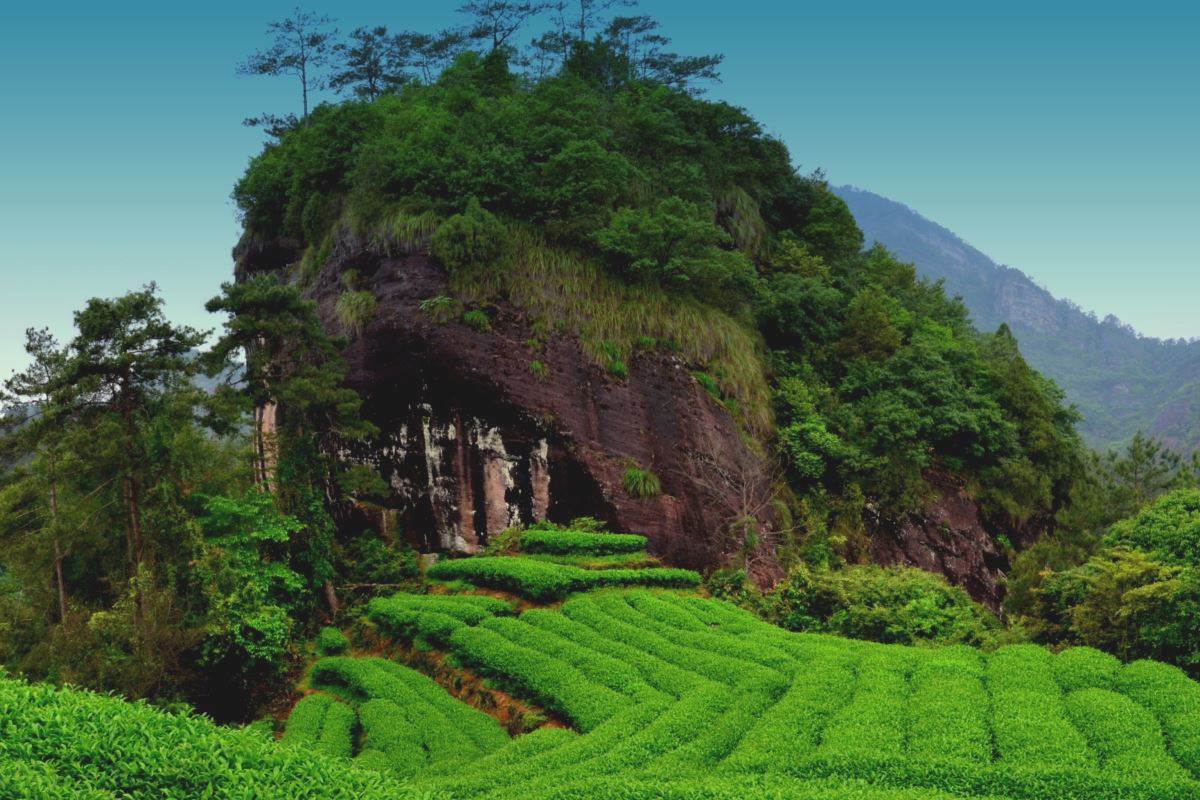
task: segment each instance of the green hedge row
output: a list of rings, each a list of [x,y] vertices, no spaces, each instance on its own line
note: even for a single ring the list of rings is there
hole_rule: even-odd
[[[576,669],[591,681],[604,686],[627,697],[633,697],[645,691],[648,685],[638,670],[629,664],[590,649],[549,630],[530,624],[529,616],[554,612],[534,610],[526,613],[522,618],[491,618],[481,625],[516,644],[557,658]]]
[[[414,774],[425,766],[428,760],[421,731],[424,721],[418,716],[414,717],[389,699],[372,699],[362,704],[358,711],[362,733],[360,758],[369,759],[368,763],[385,765],[388,770],[399,777],[406,777]],[[371,756],[376,752],[380,756]]]
[[[304,748],[312,748],[319,739],[327,711],[331,705],[337,701],[325,694],[312,694],[304,697],[294,706],[287,719],[281,741],[286,744]]]
[[[792,683],[780,700],[763,715],[720,765],[722,772],[745,772],[760,773],[800,759],[813,753],[819,745],[821,734],[830,718],[850,700],[853,693],[855,657],[842,651],[830,650],[817,657],[796,673]]]
[[[530,558],[499,556],[495,557],[476,557],[443,561],[429,569],[427,576],[436,580],[463,581],[478,586],[507,591],[537,602],[549,602],[561,599],[573,593],[609,586],[625,586],[636,585],[685,588],[699,585],[699,574],[689,570],[662,568],[589,570]]]
[[[629,643],[606,636],[589,626],[558,612],[535,610],[524,613],[520,619],[527,624],[553,633],[591,652],[614,659],[635,670],[656,691],[668,696],[678,698],[704,687],[710,682],[696,673],[667,662]]]
[[[644,552],[648,541],[644,536],[629,534],[601,533],[567,530],[532,529],[521,533],[521,548],[524,552],[563,555],[612,555]]]
[[[1067,716],[1063,696],[1055,677],[1052,654],[1043,648],[1033,645],[1014,645],[1000,649],[988,659],[987,683],[992,699],[992,726],[996,749],[1000,762],[1023,766],[1065,766],[1092,768],[1097,767],[1097,760],[1086,741]]]
[[[330,657],[317,661],[309,674],[313,686],[345,691],[348,696],[360,702],[378,699],[389,700],[403,710],[408,718],[421,720],[422,740],[432,762],[448,759],[470,758],[497,749],[508,742],[508,735],[493,718],[455,699],[429,678],[404,666],[379,658]]]
[[[1193,681],[1179,668],[1164,663],[1143,660],[1127,664],[1117,676],[1117,689],[1156,715],[1162,726],[1171,753],[1178,762],[1191,771],[1193,776],[1200,777],[1200,685]]]
[[[907,691],[912,659],[903,650],[882,650],[863,657],[857,664],[855,692],[849,703],[831,717],[823,732],[818,752],[831,756],[855,756],[866,754],[897,756],[903,754],[907,725]]]
[[[977,653],[943,653],[938,650],[937,657],[921,661],[914,666],[907,706],[909,716],[907,756],[915,760],[961,760],[976,763],[990,763],[992,755],[992,745],[988,719],[989,699],[982,681],[982,663]]]
[[[1120,661],[1112,655],[1089,647],[1076,647],[1064,650],[1053,658],[1052,665],[1055,677],[1061,689],[1068,693],[1076,690],[1088,688],[1110,689],[1114,688],[1117,675],[1121,667]]]
[[[1168,754],[1160,725],[1155,715],[1126,696],[1105,689],[1087,688],[1074,691],[1066,697],[1067,711],[1078,729],[1082,732],[1098,755],[1105,772],[1116,775],[1139,775],[1171,780],[1186,780],[1190,774]]]
[[[491,630],[482,628],[462,627],[452,635],[449,642],[450,649],[458,659],[511,690],[565,716],[585,732],[592,729],[611,716],[629,701],[611,689],[596,683],[566,662],[543,652],[519,645]]]
[[[562,613],[569,618],[588,626],[605,638],[630,645],[647,654],[669,664],[694,673],[705,680],[734,686],[745,680],[769,681],[775,674],[759,665],[680,645],[660,635],[653,625],[648,626],[639,622],[632,623],[621,617],[629,608],[617,593],[580,594],[563,604]]]

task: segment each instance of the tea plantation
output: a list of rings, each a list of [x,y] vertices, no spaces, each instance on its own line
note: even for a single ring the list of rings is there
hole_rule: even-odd
[[[364,622],[383,642],[409,643],[548,713],[555,723],[512,738],[496,719],[455,698],[429,676],[379,655],[332,655],[318,658],[307,671],[305,696],[293,709],[278,744],[262,733],[221,729],[199,718],[170,715],[108,697],[2,681],[0,687],[0,796],[95,798],[141,797],[518,798],[533,800],[584,798],[807,798],[829,800],[937,800],[941,798],[1200,800],[1200,686],[1174,667],[1147,661],[1126,664],[1084,647],[1056,654],[1032,645],[1009,646],[989,654],[966,647],[914,648],[783,631],[729,604],[673,588],[691,582],[677,570],[581,567],[545,558],[629,555],[630,544],[539,534],[529,554],[447,561],[429,573],[446,583],[427,594],[402,593],[376,598],[365,607]],[[484,596],[471,586],[507,590],[503,596]]]

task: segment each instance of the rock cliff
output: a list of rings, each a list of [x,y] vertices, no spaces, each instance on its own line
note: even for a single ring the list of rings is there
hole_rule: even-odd
[[[721,564],[740,544],[729,533],[731,521],[766,504],[746,500],[764,490],[753,482],[770,479],[761,458],[749,449],[728,412],[695,381],[688,364],[670,354],[644,353],[631,360],[628,377],[617,378],[593,363],[574,336],[563,331],[535,350],[529,344],[529,322],[518,308],[500,299],[491,307],[487,330],[422,311],[422,302],[451,293],[445,271],[422,252],[392,258],[349,236],[340,237],[308,288],[328,329],[343,333],[336,309],[344,272],[352,270],[379,301],[375,315],[345,348],[350,383],[364,398],[364,411],[380,430],[379,439],[351,446],[343,456],[375,468],[390,488],[346,523],[397,528],[423,552],[474,552],[507,527],[545,519],[562,522],[584,515],[598,517],[616,529],[648,535],[651,550],[676,565],[703,568]],[[942,574],[991,608],[999,608],[1007,559],[981,522],[975,501],[951,477],[933,478],[938,497],[923,513],[871,525],[871,558],[878,563],[912,566]],[[238,249],[239,274],[285,268],[300,256],[284,242],[247,242]],[[621,485],[629,465],[652,469],[661,479],[663,493],[651,498],[632,498]],[[771,551],[761,548],[752,561],[757,582],[769,584],[781,574]]]
[[[757,463],[725,409],[702,389],[680,358],[647,352],[629,362],[627,377],[618,378],[597,367],[571,334],[553,336],[535,352],[528,344],[529,326],[519,310],[500,300],[491,308],[489,329],[480,331],[458,319],[441,321],[420,308],[423,301],[449,293],[446,273],[422,253],[388,258],[349,238],[339,241],[309,287],[322,319],[332,331],[340,328],[335,306],[342,288],[339,275],[352,268],[379,302],[373,318],[345,349],[350,384],[364,396],[364,411],[380,430],[378,440],[352,446],[343,456],[375,467],[391,489],[370,504],[384,508],[384,524],[395,524],[422,551],[472,552],[510,525],[544,519],[561,522],[583,515],[597,516],[617,529],[647,534],[653,552],[680,566],[704,567],[719,563],[737,544],[728,537],[729,522],[742,511],[730,501],[739,493],[733,485]],[[238,274],[280,268],[297,258],[283,244],[241,246]],[[630,497],[621,481],[630,464],[651,470],[661,479],[662,494],[644,499]]]

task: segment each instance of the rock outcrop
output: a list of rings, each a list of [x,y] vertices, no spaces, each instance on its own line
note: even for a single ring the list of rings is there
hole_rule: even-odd
[[[974,599],[995,611],[999,609],[1005,593],[1004,572],[1008,566],[1008,558],[984,526],[976,503],[961,486],[948,476],[932,473],[928,477],[937,494],[922,513],[914,513],[899,521],[879,521],[872,528],[871,557],[874,562],[887,566],[896,565],[909,566],[944,575],[950,582],[963,588]]]
[[[721,564],[739,544],[729,534],[731,521],[747,514],[747,497],[764,491],[753,483],[770,479],[762,459],[750,451],[727,411],[696,382],[688,365],[670,354],[644,353],[631,360],[628,377],[613,377],[587,356],[577,338],[563,331],[535,349],[529,343],[530,322],[519,309],[500,299],[492,306],[487,330],[479,330],[458,318],[441,320],[421,307],[424,301],[451,293],[444,270],[423,253],[388,258],[349,237],[338,242],[308,289],[328,329],[342,333],[336,309],[344,272],[353,269],[379,302],[374,317],[345,349],[350,383],[364,398],[364,412],[380,429],[379,439],[350,446],[343,456],[374,468],[390,489],[370,499],[371,516],[345,521],[400,530],[422,552],[475,552],[507,527],[545,519],[562,522],[584,515],[598,517],[615,529],[648,535],[651,551],[682,567],[704,568]],[[981,521],[975,500],[948,476],[931,477],[939,498],[924,511],[897,522],[877,521],[872,530],[871,559],[881,564],[914,566],[943,575],[994,610],[999,608],[1007,559]],[[282,269],[298,257],[283,242],[244,246],[238,251],[239,274]],[[623,474],[632,465],[652,470],[661,480],[663,492],[652,498],[633,498],[623,489]],[[755,579],[765,586],[781,576],[772,554],[761,550],[751,560]]]
[[[598,367],[571,334],[554,335],[535,351],[529,344],[529,324],[518,309],[501,300],[491,309],[489,330],[480,331],[458,319],[441,321],[420,307],[423,301],[449,293],[445,271],[421,253],[390,259],[348,240],[338,243],[309,289],[329,330],[340,328],[335,308],[343,272],[353,268],[378,301],[376,314],[345,350],[350,382],[364,398],[364,412],[380,429],[378,440],[350,446],[343,456],[375,467],[391,489],[386,495],[369,499],[423,551],[473,552],[509,526],[539,520],[564,521],[583,515],[598,517],[616,529],[648,535],[651,551],[680,566],[705,567],[720,563],[735,544],[728,535],[730,521],[741,512],[731,501],[740,494],[733,484],[757,464],[726,410],[696,383],[687,364],[668,354],[646,353],[631,359],[627,377],[617,378]],[[630,497],[621,480],[631,465],[652,470],[661,480],[662,494],[648,498]],[[283,267],[277,245],[239,251],[239,274]]]

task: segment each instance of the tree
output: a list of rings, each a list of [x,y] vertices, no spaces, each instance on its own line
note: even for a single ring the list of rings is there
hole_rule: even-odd
[[[396,35],[392,42],[392,56],[394,65],[404,64],[417,69],[424,83],[431,84],[437,76],[463,49],[468,37],[466,32],[455,28],[450,28],[431,34],[407,31]]]
[[[658,82],[682,90],[690,90],[696,80],[719,80],[717,68],[723,60],[723,55],[682,56],[665,50],[672,40],[660,32],[660,23],[646,15],[629,17],[618,16],[611,20],[604,32],[605,41],[617,52],[621,54],[630,67],[631,77]]]
[[[348,89],[357,97],[373,100],[385,91],[401,85],[407,80],[408,57],[397,58],[396,39],[389,36],[386,27],[379,26],[371,28],[359,27],[350,34],[350,41],[337,43],[333,49],[337,57],[336,70],[329,80],[329,87],[339,92]]]
[[[64,553],[59,501],[64,419],[66,410],[59,400],[57,389],[62,379],[66,356],[65,352],[47,329],[27,329],[25,351],[33,362],[25,371],[14,374],[5,384],[0,401],[17,405],[17,410],[10,413],[6,426],[12,431],[6,445],[19,453],[32,454],[36,457],[28,478],[44,488],[46,515],[39,531],[49,537],[53,548],[53,566],[60,621],[67,616],[67,593],[63,570]]]
[[[120,486],[120,501],[124,511],[127,562],[130,577],[136,579],[135,612],[140,618],[142,568],[146,560],[146,540],[143,529],[143,479],[156,465],[143,454],[144,438],[160,407],[171,400],[171,392],[196,373],[195,351],[206,335],[186,326],[176,327],[165,318],[155,284],[151,283],[143,289],[112,299],[93,298],[74,318],[78,333],[63,353],[59,374],[53,382],[54,400],[64,415],[77,420],[97,434],[100,445],[110,448]]]
[[[295,76],[300,83],[302,99],[302,121],[306,121],[309,114],[309,92],[321,88],[321,81],[317,71],[328,65],[336,34],[330,27],[333,23],[332,19],[296,8],[290,17],[270,23],[266,33],[274,38],[270,47],[253,53],[236,69],[239,75]]]
[[[226,393],[232,392],[253,411],[257,483],[276,496],[283,511],[298,518],[305,525],[304,536],[295,542],[293,556],[316,586],[323,586],[331,609],[336,611],[337,602],[332,583],[333,521],[326,506],[328,499],[338,494],[339,482],[349,468],[333,456],[341,443],[371,435],[376,429],[358,415],[362,400],[354,390],[344,387],[345,368],[336,342],[325,333],[313,303],[302,298],[294,286],[283,284],[275,276],[257,276],[243,282],[222,284],[222,294],[205,304],[210,313],[227,313],[224,332],[204,358],[209,375],[226,375]],[[236,369],[238,355],[245,357],[240,370]]]
[[[470,0],[459,7],[459,12],[470,16],[473,20],[469,28],[471,38],[488,42],[491,52],[506,47],[510,39],[534,17],[548,9],[551,4],[544,2],[512,2],[508,0]]]
[[[631,7],[637,4],[637,0],[576,0],[576,7],[572,15],[574,20],[573,25],[577,42],[584,42],[588,40],[590,32],[599,28],[603,25],[604,13],[615,7]],[[568,13],[563,8],[559,13]]]
[[[1141,507],[1172,486],[1176,481],[1181,468],[1182,460],[1178,454],[1166,448],[1159,442],[1138,431],[1122,454],[1110,454],[1107,464],[1115,481],[1130,495],[1135,507]]]

